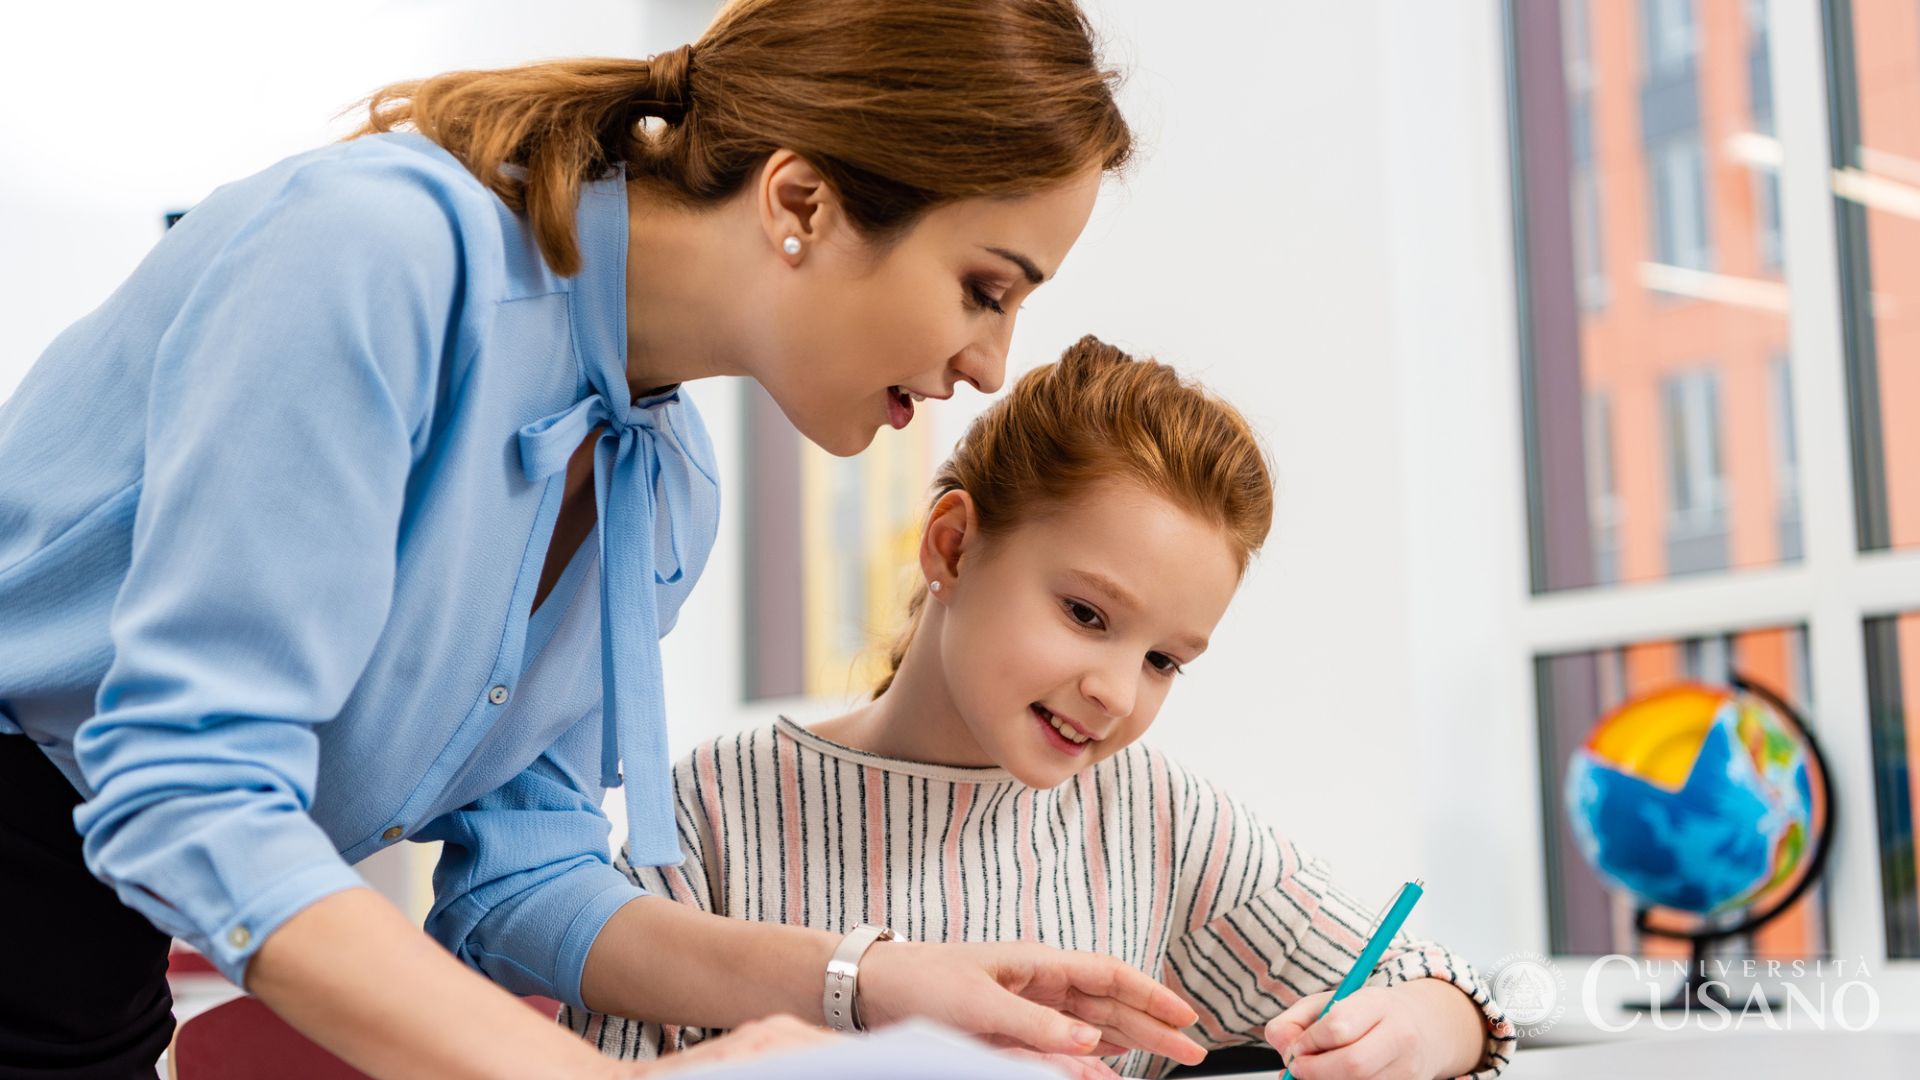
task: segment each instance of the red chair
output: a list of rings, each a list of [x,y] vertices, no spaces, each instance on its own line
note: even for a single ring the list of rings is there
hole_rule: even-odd
[[[256,998],[240,997],[194,1016],[178,1029],[167,1055],[171,1080],[256,1080],[261,1077],[289,1077],[304,1080],[368,1080],[367,1076],[305,1037]],[[558,1013],[558,1003],[542,996],[520,999],[550,1017]]]

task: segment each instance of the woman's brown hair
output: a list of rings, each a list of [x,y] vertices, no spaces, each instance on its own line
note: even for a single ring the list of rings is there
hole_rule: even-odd
[[[1133,482],[1222,529],[1242,569],[1263,544],[1271,525],[1273,493],[1266,455],[1240,412],[1162,362],[1134,357],[1090,335],[1070,347],[1058,361],[1030,372],[975,420],[933,480],[931,506],[953,490],[966,491],[974,505],[974,527],[989,540],[1083,494],[1100,481],[1116,479]],[[889,671],[873,692],[876,698],[888,688],[904,657],[927,598],[923,584],[908,603],[908,625],[889,650]]]
[[[783,147],[801,155],[829,181],[854,225],[877,242],[897,236],[933,207],[960,199],[1025,195],[1069,179],[1091,165],[1116,170],[1129,156],[1132,138],[1114,100],[1115,73],[1102,67],[1088,22],[1073,0],[734,0],[696,43],[647,59],[565,59],[500,70],[454,72],[385,87],[368,98],[369,119],[355,136],[411,126],[453,153],[511,208],[527,213],[546,262],[562,276],[577,273],[580,259],[574,219],[580,185],[618,166],[688,205],[710,205],[738,191],[772,152]]]

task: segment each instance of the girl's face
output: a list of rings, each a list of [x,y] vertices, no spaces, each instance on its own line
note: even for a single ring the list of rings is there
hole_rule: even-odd
[[[992,539],[963,539],[958,566],[928,602],[943,605],[938,650],[946,688],[961,722],[983,755],[1031,787],[1052,788],[1138,739],[1152,723],[1182,669],[1199,657],[1238,585],[1240,571],[1234,548],[1224,530],[1130,481],[1106,481],[1081,498]]]
[[[1054,275],[1090,217],[1102,174],[1093,167],[1074,180],[1032,195],[1005,199],[972,199],[935,208],[891,244],[874,246],[848,225],[829,188],[808,185],[811,167],[776,155],[761,189],[769,251],[789,234],[801,238],[800,254],[778,253],[789,265],[773,277],[765,302],[770,316],[756,350],[755,375],[801,434],[833,454],[844,456],[863,451],[881,426],[903,427],[913,418],[919,398],[947,398],[961,381],[989,394],[1001,385],[1017,310],[1034,288]]]

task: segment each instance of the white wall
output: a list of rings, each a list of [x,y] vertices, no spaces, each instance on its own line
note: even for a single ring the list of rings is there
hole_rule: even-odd
[[[1499,42],[1496,1],[1347,0],[1336,4],[1181,5],[1152,0],[1090,0],[1113,60],[1131,70],[1124,103],[1143,141],[1138,165],[1108,192],[1063,275],[1028,303],[1015,344],[1014,372],[1045,361],[1085,331],[1181,365],[1239,404],[1267,437],[1280,480],[1277,528],[1207,656],[1177,690],[1152,739],[1244,797],[1279,828],[1326,856],[1361,898],[1382,897],[1404,877],[1423,873],[1433,889],[1414,924],[1481,958],[1541,945],[1538,862],[1529,862],[1533,783],[1523,669],[1484,643],[1518,607],[1525,560],[1510,490],[1517,473]],[[693,38],[712,9],[706,0],[486,2],[353,0],[306,7],[200,0],[195,3],[38,5],[16,15],[0,51],[0,184],[11,226],[0,259],[0,397],[9,391],[54,333],[102,300],[159,236],[161,211],[188,206],[212,186],[345,131],[333,115],[382,82],[442,70],[574,53],[646,54]],[[675,746],[767,719],[775,707],[740,705],[741,514],[729,514],[705,581],[666,645]],[[721,447],[737,442],[738,386],[723,381],[693,388]],[[980,402],[963,398],[935,413],[944,448]],[[827,716],[835,703],[790,704],[798,719]],[[744,491],[737,453],[723,462],[729,491]]]
[[[7,395],[54,334],[101,302],[160,236],[163,212],[187,208],[216,186],[350,131],[354,117],[334,118],[385,83],[461,67],[494,66],[546,57],[587,53],[645,55],[652,28],[687,6],[679,1],[645,4],[624,0],[338,0],[325,4],[281,4],[227,0],[115,1],[17,5],[0,40],[0,199],[8,212],[0,274],[0,397]]]

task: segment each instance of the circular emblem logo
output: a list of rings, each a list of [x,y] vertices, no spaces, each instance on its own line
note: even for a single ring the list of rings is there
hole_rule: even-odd
[[[1553,1026],[1565,1012],[1565,984],[1557,965],[1550,959],[1535,953],[1525,952],[1505,956],[1495,965],[1488,983],[1489,991],[1505,1012],[1522,1039],[1537,1036]]]

